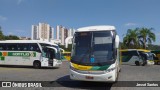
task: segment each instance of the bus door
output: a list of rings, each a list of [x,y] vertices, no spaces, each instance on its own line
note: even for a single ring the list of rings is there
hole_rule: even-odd
[[[47,48],[43,48],[43,51],[42,60],[43,58],[42,62],[44,63],[40,63],[44,66],[53,66],[53,62],[56,57],[56,52],[57,52],[56,48],[52,47],[45,47]]]

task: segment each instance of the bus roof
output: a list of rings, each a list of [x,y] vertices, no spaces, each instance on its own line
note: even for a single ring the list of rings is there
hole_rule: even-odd
[[[92,26],[84,27],[77,29],[76,33],[77,32],[81,32],[94,31],[104,31],[113,30],[117,29],[113,26],[107,25],[100,25],[98,26]]]
[[[1,40],[0,43],[44,43],[53,45],[58,46],[58,45],[50,42],[38,40]]]
[[[122,49],[119,51],[136,51],[138,49]]]

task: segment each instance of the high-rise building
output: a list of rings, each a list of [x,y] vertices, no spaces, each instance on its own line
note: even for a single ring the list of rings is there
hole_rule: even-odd
[[[54,28],[53,28],[48,24],[44,23],[40,23],[37,25],[32,25],[32,35],[31,39],[33,40],[37,40],[50,41],[57,41],[55,42],[62,44],[60,45],[65,45],[65,39],[70,36],[74,36],[73,35],[75,31],[75,29],[69,29],[69,30],[61,25],[56,26],[56,27],[55,31]]]
[[[74,35],[75,31],[75,29],[70,28],[68,31],[68,37],[70,37]]]
[[[31,39],[34,40],[38,40],[39,38],[39,30],[37,25],[32,25],[32,26]]]
[[[51,41],[49,40],[53,39],[53,35],[54,31],[53,33],[54,29],[51,27],[49,26],[51,25],[44,23],[39,23],[39,25],[32,25],[32,40],[42,40]]]
[[[59,26],[57,26],[56,37],[56,39],[61,41],[61,45],[64,45],[65,44],[65,40],[68,36],[68,32],[67,28],[66,28],[61,25]]]
[[[51,28],[49,24],[41,23],[39,23],[39,33],[40,39],[45,40],[49,40],[53,38],[53,30],[52,26]]]
[[[60,41],[61,37],[62,26],[60,25],[61,26],[57,26],[56,29],[56,39],[59,39]]]

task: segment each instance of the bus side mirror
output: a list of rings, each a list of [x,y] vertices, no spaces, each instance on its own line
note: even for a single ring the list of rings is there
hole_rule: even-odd
[[[119,44],[120,40],[118,35],[116,35],[115,40],[115,47],[118,48],[119,48]]]
[[[53,47],[51,48],[54,49],[55,53],[59,53],[58,52],[57,48]]]
[[[69,42],[70,40],[73,41],[70,39],[73,39],[72,35],[71,37],[67,37],[65,40],[65,48],[68,48],[68,44],[71,42]]]
[[[64,49],[60,48],[61,53],[64,53],[65,52]]]
[[[58,52],[57,48],[53,47],[47,46],[47,48],[52,49],[56,52],[54,53],[58,53]]]

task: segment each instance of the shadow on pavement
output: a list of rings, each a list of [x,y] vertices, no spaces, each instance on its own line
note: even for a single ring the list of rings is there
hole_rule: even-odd
[[[56,85],[59,87],[63,87],[74,88],[85,89],[100,90],[110,90],[112,86],[112,84],[110,83],[98,82],[94,82],[80,81],[75,81],[70,79],[69,75],[67,75],[65,76],[60,78],[53,82],[56,82]]]

